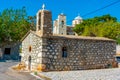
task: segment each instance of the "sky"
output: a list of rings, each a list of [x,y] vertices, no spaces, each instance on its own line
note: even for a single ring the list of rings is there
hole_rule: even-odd
[[[24,5],[26,8],[27,14],[32,16],[36,15],[36,12],[37,14],[38,10],[40,10],[43,3],[45,4],[45,9],[50,10],[52,13],[52,18],[53,20],[57,19],[57,17],[60,13],[64,13],[66,15],[67,19],[67,24],[70,25],[71,25],[72,20],[77,16],[78,16],[78,14],[84,19],[92,18],[96,16],[101,16],[106,14],[110,14],[111,16],[116,17],[120,22],[120,0],[0,0],[0,12],[1,12],[5,9],[11,9],[9,8],[17,9],[21,9]],[[113,5],[110,6],[105,8],[102,7],[104,7],[112,3],[117,2],[115,1],[119,1]],[[99,11],[97,11],[93,13],[91,13],[89,12],[96,11],[94,10],[98,10]],[[99,10],[98,9],[99,9],[102,8],[104,9]],[[86,13],[90,13],[89,15]]]

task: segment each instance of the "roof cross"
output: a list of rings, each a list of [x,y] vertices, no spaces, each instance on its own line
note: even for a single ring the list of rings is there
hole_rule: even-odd
[[[45,8],[45,4],[43,4],[42,7],[43,11]]]

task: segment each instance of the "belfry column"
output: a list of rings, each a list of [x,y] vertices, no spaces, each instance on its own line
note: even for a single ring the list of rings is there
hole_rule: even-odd
[[[39,20],[40,16],[38,12],[36,16],[37,16],[36,19],[37,17],[36,22],[36,31],[39,31],[40,29],[40,23],[39,25],[40,20],[39,22],[40,18]]]
[[[37,22],[36,31],[39,31],[41,36],[45,36],[43,37],[47,36],[45,37],[50,36],[53,34],[52,29],[52,16],[51,12],[45,9],[45,5],[43,3],[42,10],[39,10],[37,14]]]

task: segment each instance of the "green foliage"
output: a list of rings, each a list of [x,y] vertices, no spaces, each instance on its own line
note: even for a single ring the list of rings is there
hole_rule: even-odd
[[[38,75],[38,74],[35,70],[34,75]]]
[[[33,19],[31,19],[27,16],[25,7],[21,8],[23,9],[15,9],[17,10],[11,9],[7,9],[3,11],[0,15],[0,43],[4,43],[14,41],[12,42],[20,41],[20,40],[31,28],[34,29],[33,27],[36,25],[33,25],[32,21]],[[32,16],[30,17],[32,18]]]
[[[116,18],[109,15],[103,15],[103,16],[91,18],[92,19],[87,19],[83,21],[84,22],[75,26],[74,30],[78,35],[87,36],[93,36],[96,37],[94,36],[101,37],[105,37],[110,38],[116,40],[119,44],[120,42],[120,23],[116,21],[118,20]]]

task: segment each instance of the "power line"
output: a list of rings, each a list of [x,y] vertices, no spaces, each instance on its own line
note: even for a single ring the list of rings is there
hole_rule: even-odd
[[[118,0],[110,4],[98,9],[87,13],[81,16],[83,17],[94,13],[106,8],[116,4],[120,2],[120,0]],[[74,19],[67,21],[70,22]]]
[[[112,3],[103,7],[96,10],[90,12],[83,15],[83,17],[94,13],[101,10],[111,6],[115,4],[120,2],[120,0],[117,1]]]

